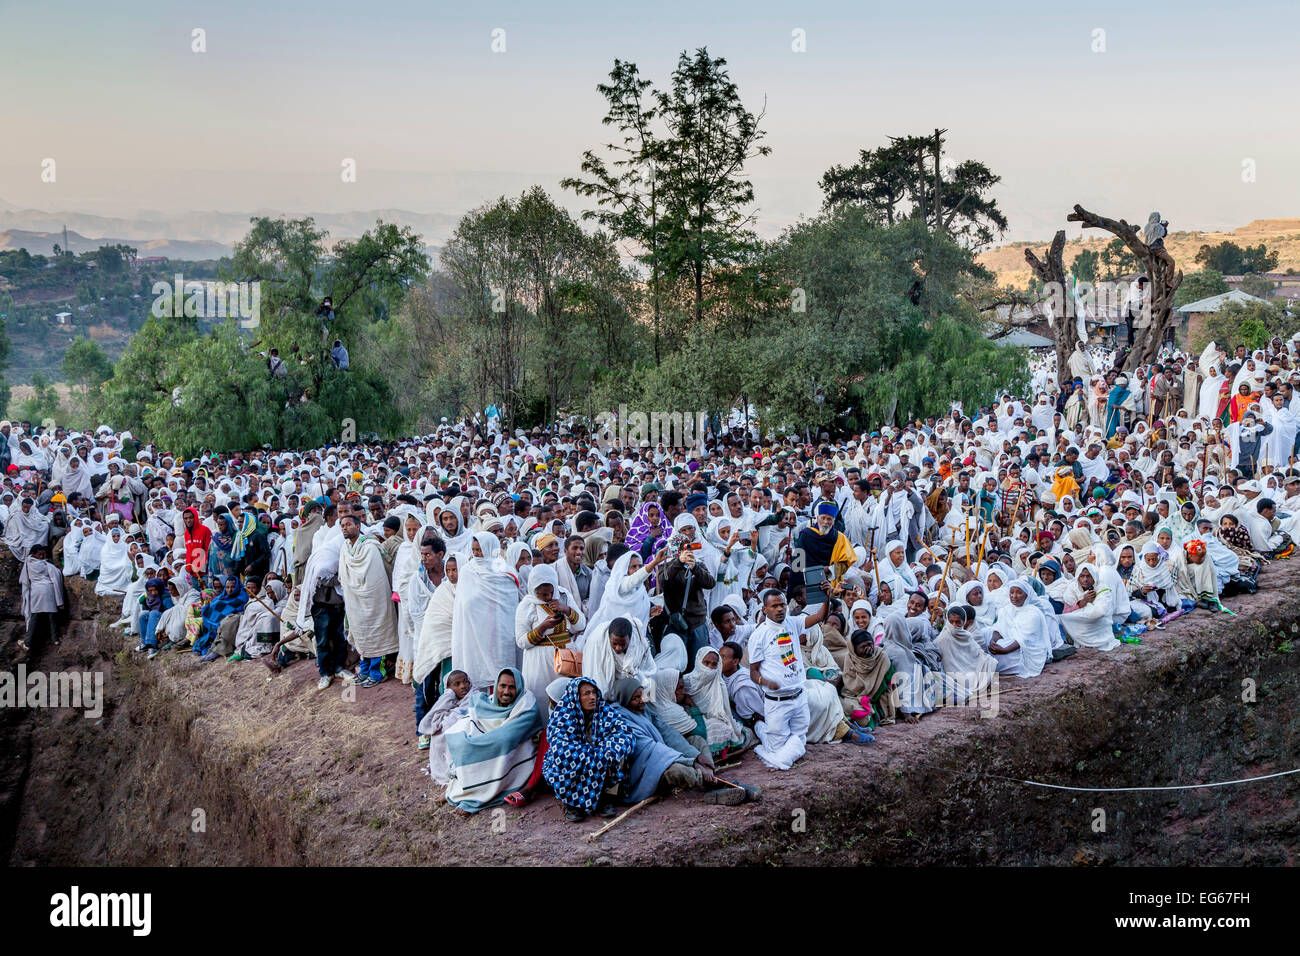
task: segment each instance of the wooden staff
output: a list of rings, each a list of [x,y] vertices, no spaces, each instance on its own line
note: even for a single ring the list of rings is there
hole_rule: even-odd
[[[274,617],[282,624],[284,623],[283,619],[276,613],[272,607],[268,606],[259,599],[261,598],[253,595],[253,600],[262,605],[266,609],[271,612]]]
[[[968,515],[965,521],[965,562],[968,570],[970,567],[969,555],[970,553],[970,520]],[[951,558],[951,552],[949,557]]]
[[[944,591],[949,571],[952,561],[954,551],[950,550],[949,551],[938,591],[941,595]]]
[[[1205,484],[1208,478],[1208,442],[1203,443],[1203,463],[1200,490],[1200,510],[1204,510]]]
[[[987,527],[985,533],[981,541],[981,545],[975,570],[975,576],[977,580],[984,553],[987,542]]]
[[[1010,516],[1010,530],[1014,531],[1015,523],[1018,515],[1019,509],[1027,491],[1027,484],[1022,484],[1022,490],[1014,508]]]
[[[881,582],[876,554],[874,547],[871,549],[872,563],[877,585],[877,594],[879,598]]]
[[[652,796],[634,805],[612,820],[607,824],[596,831],[588,834],[588,839],[593,840],[608,831],[636,811],[645,806],[656,801],[658,797]]]

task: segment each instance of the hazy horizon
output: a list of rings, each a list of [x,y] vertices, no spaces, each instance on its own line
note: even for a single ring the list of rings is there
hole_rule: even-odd
[[[948,159],[979,159],[1004,178],[994,193],[1011,222],[1005,241],[1049,238],[1074,203],[1133,222],[1158,209],[1174,231],[1232,229],[1256,219],[1300,215],[1300,137],[1283,106],[1294,87],[1292,45],[1274,24],[1291,20],[1287,4],[1257,0],[1225,7],[1196,0],[1162,11],[1103,1],[1080,13],[1014,1],[987,13],[949,1],[907,10],[834,2],[811,11],[797,4],[668,2],[628,11],[569,1],[542,8],[503,2],[467,11],[433,10],[408,0],[364,7],[293,0],[268,9],[240,0],[223,4],[139,2],[125,15],[107,7],[69,0],[22,7],[0,0],[0,75],[9,94],[0,147],[0,200],[21,208],[135,219],[199,212],[337,213],[389,208],[456,218],[476,205],[539,183],[576,213],[585,205],[557,184],[578,171],[581,152],[609,139],[598,91],[615,58],[634,61],[658,87],[666,84],[679,52],[702,46],[724,58],[748,108],[761,110],[772,155],[750,162],[759,232],[767,237],[820,208],[822,171],[896,135],[948,128]],[[356,160],[357,182],[343,183],[339,175],[344,158]],[[192,29],[205,29],[207,52],[191,53]],[[57,162],[57,182],[41,182],[41,162]],[[806,30],[806,52],[791,51],[794,29]],[[491,52],[495,28],[505,29],[506,52]],[[1096,29],[1105,30],[1105,52],[1093,53]],[[1242,181],[1245,160],[1255,163],[1255,182]]]

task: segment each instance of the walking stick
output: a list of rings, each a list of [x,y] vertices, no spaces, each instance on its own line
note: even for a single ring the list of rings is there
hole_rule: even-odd
[[[878,568],[878,563],[874,546],[871,550],[872,562],[877,585],[877,595],[879,596],[881,584],[881,581]]]
[[[977,580],[984,553],[987,542],[987,529],[985,529],[984,535],[981,541],[981,545],[975,570],[975,576]]]
[[[970,524],[969,515],[965,520],[965,562],[968,570],[970,567],[969,555],[970,553]]]
[[[953,555],[953,551],[951,549],[948,554],[939,590],[940,593],[944,592],[946,586],[946,582],[951,564]]]
[[[651,796],[629,808],[604,826],[588,835],[588,840],[593,840],[611,829],[626,818],[639,809],[657,800],[658,796]]]
[[[1208,478],[1208,443],[1203,444],[1203,462],[1200,493],[1200,510],[1204,510],[1205,484]]]

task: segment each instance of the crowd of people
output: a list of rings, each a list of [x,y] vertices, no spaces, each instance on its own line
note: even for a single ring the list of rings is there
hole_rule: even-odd
[[[1124,353],[1079,347],[1059,374],[1053,355],[1032,360],[1032,395],[857,435],[760,436],[757,426],[713,429],[698,447],[676,449],[634,438],[620,448],[572,420],[544,428],[502,430],[500,416],[448,424],[412,440],[183,459],[104,426],[89,434],[0,423],[3,543],[21,563],[27,652],[57,639],[67,580],[79,576],[122,609],[117,623],[146,658],[187,652],[208,666],[257,660],[273,674],[315,665],[319,690],[342,680],[362,689],[396,680],[412,688],[411,734],[450,803],[466,813],[554,794],[574,822],[671,789],[700,789],[712,803],[753,799],[755,789],[720,778],[717,768],[750,750],[770,769],[790,770],[813,744],[867,744],[942,707],[970,706],[1008,676],[1031,680],[1084,647],[1107,653],[1189,613],[1231,614],[1223,598],[1255,591],[1260,567],[1291,555],[1300,526],[1298,338],[1232,356],[1212,345],[1197,357],[1167,348],[1153,365],[1122,373]]]

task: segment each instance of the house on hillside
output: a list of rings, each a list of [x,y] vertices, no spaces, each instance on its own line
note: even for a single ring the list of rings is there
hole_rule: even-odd
[[[1273,288],[1270,294],[1273,299],[1284,301],[1288,308],[1300,301],[1300,275],[1281,272],[1256,274],[1256,278],[1265,280],[1271,284]],[[1238,289],[1247,277],[1246,275],[1225,275],[1224,279],[1231,289]]]
[[[1179,329],[1180,340],[1185,344],[1198,337],[1203,330],[1207,316],[1217,312],[1230,302],[1242,304],[1261,303],[1267,301],[1236,289],[1186,304],[1174,310],[1181,318]]]
[[[62,311],[55,314],[55,318],[58,325],[66,325],[70,324],[72,314],[66,311]]]

